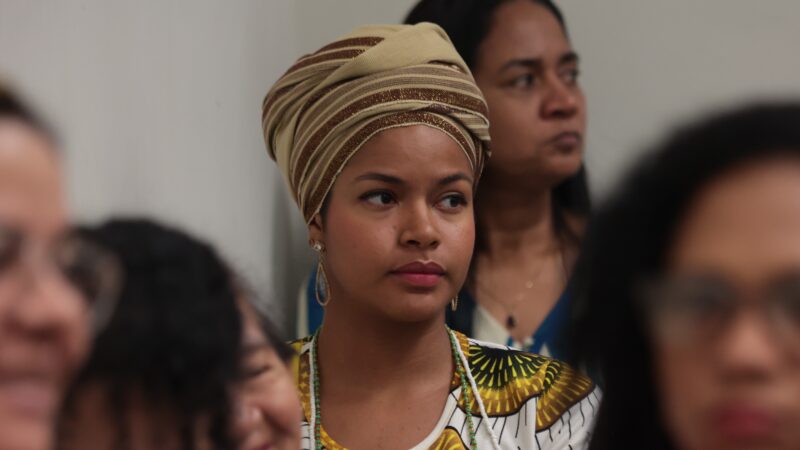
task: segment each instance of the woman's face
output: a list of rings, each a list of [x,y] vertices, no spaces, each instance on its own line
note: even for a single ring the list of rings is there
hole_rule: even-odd
[[[474,244],[473,197],[474,175],[466,156],[458,144],[446,134],[429,126],[417,125],[385,130],[370,139],[351,159],[340,174],[331,191],[324,219],[317,217],[310,227],[310,238],[325,244],[324,264],[331,288],[330,311],[334,308],[347,308],[350,314],[366,314],[396,322],[416,322],[430,320],[443,320],[444,306],[459,290],[466,276]]]
[[[584,95],[577,81],[578,71],[578,59],[557,20],[547,8],[528,0],[512,0],[497,8],[490,25],[490,31],[479,47],[474,72],[475,79],[489,106],[493,154],[487,168],[487,174],[493,181],[508,176],[523,177],[547,187],[552,186],[575,174],[582,164],[586,120]]]
[[[655,317],[655,365],[662,412],[667,428],[680,448],[692,450],[723,449],[800,449],[800,285],[800,159],[783,158],[749,165],[732,171],[714,180],[700,192],[679,227],[668,260],[667,275],[679,288],[661,299],[661,315]]]
[[[6,259],[6,242],[2,242],[4,257],[0,264],[0,447],[12,449],[44,449],[50,447],[54,419],[62,394],[73,371],[82,360],[87,350],[89,337],[89,314],[86,302],[55,268],[46,255],[65,226],[65,215],[58,164],[49,143],[29,127],[14,120],[0,119],[0,227],[19,233],[24,243],[17,254]]]
[[[240,442],[239,450],[295,450],[300,448],[300,422],[302,412],[292,374],[286,363],[281,359],[267,340],[258,323],[256,315],[249,305],[243,305],[243,357],[244,379],[234,392],[236,407],[234,422],[236,435]]]

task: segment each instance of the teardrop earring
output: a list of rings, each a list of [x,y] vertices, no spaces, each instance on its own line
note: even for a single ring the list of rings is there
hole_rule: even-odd
[[[318,241],[314,241],[312,245],[313,250],[318,253],[318,263],[316,271],[315,286],[314,285],[315,298],[318,304],[323,307],[327,306],[331,299],[330,290],[327,275],[323,264],[325,249],[324,245]]]

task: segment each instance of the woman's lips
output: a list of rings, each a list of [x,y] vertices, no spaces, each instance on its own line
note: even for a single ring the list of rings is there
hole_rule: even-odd
[[[564,132],[555,136],[551,141],[554,146],[558,149],[564,151],[570,151],[576,148],[580,145],[582,141],[582,137],[580,133],[574,132]]]
[[[394,273],[395,277],[396,276],[408,284],[420,287],[431,287],[435,286],[440,282],[442,275],[431,274],[415,273],[404,273]]]
[[[58,397],[58,391],[51,381],[37,377],[15,377],[11,378],[0,379],[0,404],[23,416],[45,418],[51,417],[57,407]]]
[[[733,405],[721,408],[713,414],[713,424],[718,433],[726,439],[737,440],[747,440],[767,438],[774,435],[778,427],[779,419],[778,415],[772,413],[761,408],[744,405]]]
[[[424,287],[428,288],[436,286],[442,279],[445,275],[445,271],[441,266],[434,262],[428,262],[416,261],[399,267],[391,271],[390,274],[400,279],[405,283],[415,287]]]

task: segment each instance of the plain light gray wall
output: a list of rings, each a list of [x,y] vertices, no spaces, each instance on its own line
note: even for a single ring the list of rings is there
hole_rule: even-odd
[[[314,260],[306,247],[305,229],[264,149],[260,121],[260,102],[272,82],[301,54],[308,53],[356,25],[373,22],[400,22],[414,2],[409,0],[185,0],[128,2],[103,0],[0,0],[0,75],[11,79],[51,118],[64,137],[71,198],[77,218],[95,220],[116,213],[148,214],[185,227],[211,240],[252,279],[290,324],[293,318],[289,303]],[[761,96],[800,96],[800,63],[795,47],[800,41],[800,1],[676,0],[665,2],[634,0],[561,0],[574,45],[582,57],[583,83],[589,102],[588,164],[595,192],[604,192],[645,143],[657,137],[678,120],[717,107]]]
[[[679,123],[720,107],[725,107],[760,98],[792,98],[800,100],[800,60],[797,56],[797,46],[800,42],[800,2],[793,0],[673,0],[667,1],[611,0],[605,1],[563,0],[558,2],[564,11],[573,43],[582,56],[583,84],[587,93],[589,121],[587,158],[592,184],[597,194],[604,193],[641,149]]]
[[[233,2],[185,0],[127,2],[100,0],[0,0],[0,74],[9,78],[47,114],[64,136],[70,198],[77,219],[96,220],[112,214],[146,214],[181,226],[217,243],[221,251],[270,299],[287,298],[286,264],[276,264],[278,254],[287,255],[284,236],[289,234],[285,191],[282,181],[266,155],[260,123],[261,100],[271,84],[296,57],[294,10],[291,2],[240,0]]]

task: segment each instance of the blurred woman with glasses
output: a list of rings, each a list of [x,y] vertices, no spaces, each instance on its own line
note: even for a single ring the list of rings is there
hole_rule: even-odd
[[[579,265],[578,311],[583,313],[575,327],[577,350],[583,361],[599,368],[606,391],[590,449],[634,448],[702,450],[723,449],[800,449],[800,103],[754,106],[721,115],[680,130],[637,166],[590,226],[584,258]]]
[[[89,346],[92,321],[98,327],[110,310],[115,275],[114,266],[103,252],[67,232],[67,228],[60,162],[53,136],[46,126],[10,92],[0,87],[0,450],[35,450],[51,448],[53,422],[64,390],[72,374],[82,361]]]

